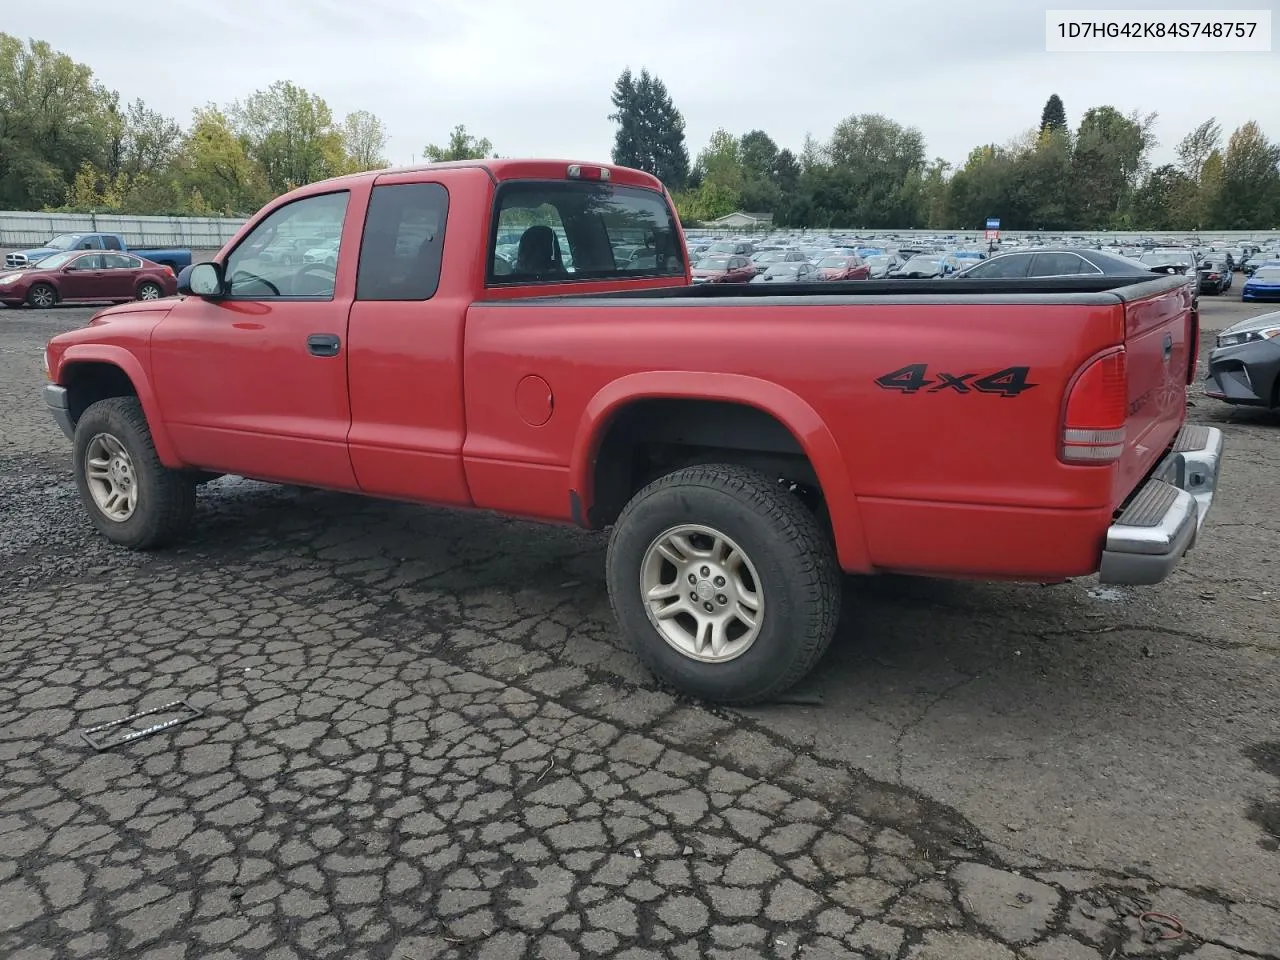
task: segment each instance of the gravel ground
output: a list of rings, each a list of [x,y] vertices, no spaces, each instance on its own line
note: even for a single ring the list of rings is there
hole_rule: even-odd
[[[1219,502],[1200,545],[1169,582],[1154,588],[1100,590],[1088,580],[1052,588],[891,578],[848,582],[843,632],[814,678],[785,703],[741,712],[710,710],[659,693],[618,644],[602,580],[602,538],[574,531],[225,479],[201,489],[198,529],[183,547],[147,557],[116,551],[92,534],[76,500],[64,441],[39,401],[41,346],[52,334],[84,323],[91,310],[0,312],[0,838],[0,958],[301,958],[850,957],[926,960],[1086,960],[1116,956],[1280,957],[1280,674],[1278,417],[1195,398],[1191,419],[1224,427],[1229,443]],[[184,697],[204,712],[192,722],[99,755],[80,740],[80,729]],[[1264,310],[1231,295],[1203,300],[1208,331]],[[1148,945],[1137,915],[1148,909],[1178,917],[1186,935]]]

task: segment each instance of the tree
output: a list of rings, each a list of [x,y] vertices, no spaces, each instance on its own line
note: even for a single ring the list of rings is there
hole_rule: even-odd
[[[231,215],[245,215],[262,206],[271,195],[271,190],[262,171],[250,158],[244,138],[236,133],[228,116],[216,106],[210,105],[194,110],[192,124],[180,162],[180,178],[185,198],[198,197],[197,211]]]
[[[1187,178],[1196,183],[1200,182],[1202,170],[1210,155],[1221,147],[1222,127],[1212,116],[1197,127],[1179,142],[1176,151],[1181,171]]]
[[[1057,93],[1050,95],[1043,109],[1038,132],[1042,134],[1049,130],[1066,131],[1068,126],[1063,102]]]
[[[707,147],[698,156],[696,167],[700,175],[700,185],[689,198],[689,214],[696,220],[710,220],[724,215],[739,207],[745,179],[742,163],[740,141],[722,128],[712,134]]]
[[[381,169],[389,165],[383,155],[389,142],[388,133],[382,121],[369,111],[357,110],[345,116],[340,127],[342,143],[349,167],[352,171]]]
[[[643,170],[657,177],[672,191],[684,190],[689,177],[689,156],[685,141],[685,120],[676,108],[664,83],[643,68],[636,78],[627,67],[617,79],[611,98],[615,110],[608,117],[618,125],[612,157],[614,163]]]
[[[347,172],[341,134],[335,124],[331,110],[322,98],[288,81],[277,81],[265,90],[258,90],[242,103],[233,104],[227,113],[237,134],[242,138],[247,155],[259,166],[268,185],[274,192],[281,193],[301,185]]]
[[[1101,106],[1086,111],[1077,132],[1072,160],[1073,186],[1079,201],[1079,225],[1089,229],[1107,229],[1115,224],[1117,215],[1142,173],[1147,155],[1154,143],[1152,131],[1156,115],[1132,115],[1127,118],[1112,106]]]
[[[53,49],[48,43],[33,40],[26,44],[11,35],[0,33],[0,208],[28,208],[60,204],[85,163],[101,168],[107,160],[111,136],[108,111],[112,95],[93,80],[92,69]]]
[[[1280,212],[1280,146],[1267,140],[1256,122],[1248,121],[1232,133],[1222,163],[1221,190],[1218,202],[1223,226],[1228,229],[1268,228],[1274,225]]]
[[[481,159],[487,158],[492,154],[493,146],[490,140],[477,138],[469,134],[462,123],[452,129],[447,145],[442,146],[431,144],[424,147],[424,154],[430,162],[442,162]]]

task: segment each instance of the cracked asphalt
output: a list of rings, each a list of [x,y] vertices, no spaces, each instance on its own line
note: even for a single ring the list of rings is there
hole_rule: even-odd
[[[202,958],[577,958],[874,958],[878,960],[1090,960],[1123,956],[1280,957],[1280,576],[1279,417],[1194,398],[1191,419],[1224,427],[1228,444],[1221,492],[1202,542],[1169,582],[1154,588],[1101,590],[1090,580],[1054,587],[883,578],[849,582],[842,633],[810,682],[782,703],[745,711],[712,710],[660,693],[619,644],[602,580],[603,539],[575,531],[223,478],[201,489],[197,530],[183,546],[146,557],[115,550],[92,533],[75,497],[66,442],[42,408],[40,351],[50,335],[86,322],[90,308],[0,312],[0,954],[3,958]],[[191,721],[98,754],[79,731],[183,698],[204,712]],[[1207,332],[1268,308],[1204,297]],[[1148,910],[1176,917],[1184,932],[1152,922]]]

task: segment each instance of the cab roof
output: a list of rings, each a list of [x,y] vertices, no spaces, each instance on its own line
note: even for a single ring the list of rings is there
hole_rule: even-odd
[[[636,169],[610,164],[560,159],[532,159],[494,158],[488,159],[436,162],[369,171],[332,178],[308,186],[312,187],[390,178],[403,181],[409,179],[416,173],[474,170],[484,171],[494,183],[515,180],[571,180],[568,170],[572,165],[588,170],[603,170],[608,172],[608,182],[662,191],[665,187],[657,177]],[[597,182],[598,178],[583,177],[581,182]]]

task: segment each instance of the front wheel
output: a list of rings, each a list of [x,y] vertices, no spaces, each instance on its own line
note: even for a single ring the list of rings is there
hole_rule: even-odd
[[[77,486],[92,523],[111,542],[137,550],[153,549],[173,541],[187,528],[194,511],[196,484],[190,474],[165,467],[159,460],[143,410],[136,397],[120,397],[103,400],[89,406],[76,425],[74,442]]]
[[[57,292],[51,285],[39,283],[32,286],[28,293],[27,302],[32,307],[43,309],[52,308],[57,302]]]
[[[774,698],[805,677],[830,645],[840,616],[840,576],[832,547],[815,517],[796,496],[765,474],[733,464],[690,466],[656,480],[634,496],[617,520],[608,545],[607,580],[613,610],[636,655],[660,681],[692,696],[713,702],[747,704]]]

